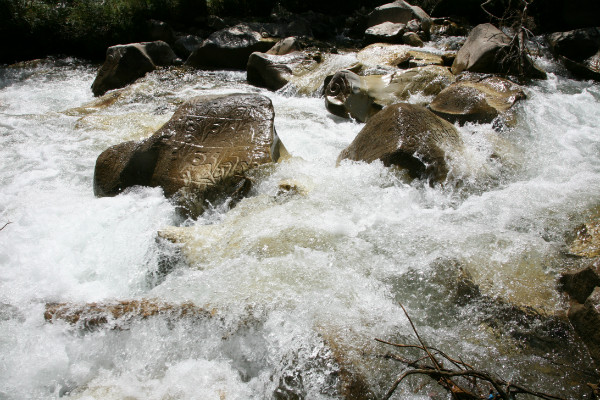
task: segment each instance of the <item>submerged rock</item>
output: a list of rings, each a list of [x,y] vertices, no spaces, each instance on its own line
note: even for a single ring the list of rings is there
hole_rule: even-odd
[[[585,79],[592,79],[600,81],[600,28],[593,28],[579,29],[571,31],[554,33],[547,38],[554,53],[575,76]]]
[[[385,75],[376,75],[360,76],[348,70],[344,70],[335,74],[328,84],[325,91],[325,101],[327,109],[334,114],[346,118],[350,117],[364,122],[384,107],[407,99],[412,95],[432,96],[437,94],[448,85],[452,83],[455,79],[448,69],[440,66],[428,66],[404,70]]]
[[[517,101],[525,98],[525,94],[521,87],[508,80],[497,77],[490,77],[476,81],[462,81],[454,83],[443,90],[436,96],[429,106],[432,111],[441,117],[452,122],[458,122],[462,124],[467,122],[490,123],[500,115],[505,115]]]
[[[162,187],[166,196],[173,197],[193,216],[202,212],[206,201],[212,201],[228,196],[241,196],[247,191],[249,182],[244,177],[245,172],[260,165],[276,161],[286,152],[274,129],[274,112],[271,100],[261,95],[241,94],[202,96],[191,99],[183,104],[166,124],[148,139],[138,142],[127,142],[108,148],[97,159],[94,176],[94,193],[99,196],[114,196],[126,188],[136,185]]]
[[[124,300],[115,302],[78,304],[64,303],[47,303],[44,315],[44,319],[49,322],[60,320],[84,329],[94,329],[107,325],[114,329],[124,329],[134,319],[146,319],[150,317],[161,316],[173,320],[185,318],[211,318],[215,316],[216,310],[206,310],[191,303],[173,304],[146,299],[140,300]]]
[[[137,79],[144,76],[148,72],[153,71],[158,66],[170,65],[176,60],[176,56],[168,44],[162,41],[157,41],[153,42],[135,43],[123,45],[112,46],[107,49],[106,58],[95,79],[92,85],[92,90],[95,96],[100,96],[109,90],[123,87],[133,82]]]
[[[222,68],[245,69],[250,55],[254,52],[264,52],[270,49],[277,42],[270,38],[263,38],[261,33],[244,24],[240,24],[233,27],[223,29],[212,34],[190,55],[186,62],[186,65],[201,68]]]
[[[521,75],[521,73],[532,78],[545,79],[545,72],[538,69],[527,55],[524,55],[524,65],[520,66],[518,64],[519,57],[515,54],[511,54],[511,38],[493,25],[488,23],[478,25],[472,30],[463,46],[460,48],[452,65],[452,73],[458,74],[464,71],[487,73],[504,73]]]
[[[378,43],[367,46],[357,53],[357,60],[366,68],[380,67],[393,69],[400,68],[410,68],[429,65],[444,65],[443,58],[439,55],[425,51],[415,50],[408,46],[404,45],[397,45],[382,43]]]
[[[463,143],[455,127],[423,107],[405,103],[399,103],[387,107],[372,117],[349,146],[341,152],[338,158],[338,162],[345,159],[369,162],[380,160],[387,166],[394,165],[407,169],[411,176],[417,178],[425,178],[435,182],[443,182],[447,177],[449,170],[447,160],[453,152],[462,149]]]

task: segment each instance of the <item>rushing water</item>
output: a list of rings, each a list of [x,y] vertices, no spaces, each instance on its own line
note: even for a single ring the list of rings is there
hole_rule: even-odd
[[[10,222],[0,234],[0,399],[44,399],[64,396],[77,399],[189,399],[338,398],[344,381],[363,383],[379,396],[387,390],[403,366],[379,357],[392,349],[374,341],[374,337],[405,343],[416,343],[400,303],[405,305],[425,342],[507,379],[571,398],[581,398],[591,362],[569,333],[551,332],[542,340],[531,339],[506,305],[530,306],[547,316],[565,308],[554,284],[565,260],[564,253],[569,233],[597,208],[600,178],[600,85],[554,76],[527,88],[528,99],[517,106],[518,125],[498,133],[489,125],[468,125],[459,129],[468,151],[453,167],[453,183],[432,187],[382,165],[344,162],[336,168],[337,156],[363,126],[328,114],[321,99],[269,92],[246,85],[244,72],[204,72],[167,69],[154,72],[99,105],[90,91],[96,67],[68,58],[0,68],[0,226]],[[148,136],[168,120],[177,105],[196,94],[254,92],[268,95],[276,107],[275,129],[294,158],[262,171],[250,196],[233,208],[218,203],[196,221],[183,221],[159,189],[136,187],[114,198],[95,198],[91,190],[95,158],[110,145]],[[46,302],[88,303],[150,298],[175,304],[190,302],[212,311],[213,317],[173,319],[162,317],[132,320],[119,329],[101,328],[87,331],[60,321],[49,323],[43,318]],[[179,262],[167,276],[157,274],[170,247],[156,238],[158,231],[173,225],[196,227],[194,253],[190,263]],[[454,299],[459,268],[470,276],[482,291],[482,300],[464,304]],[[422,380],[414,379],[399,387],[397,398],[424,398],[438,390],[433,384],[419,390]],[[293,180],[301,189],[299,194],[279,192],[281,180]]]

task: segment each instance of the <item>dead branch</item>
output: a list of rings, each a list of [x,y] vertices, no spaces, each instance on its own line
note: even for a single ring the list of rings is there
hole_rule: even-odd
[[[1,232],[7,225],[8,225],[12,223],[13,222],[8,221],[10,222],[6,222],[0,229]]]
[[[450,393],[454,400],[477,400],[484,399],[484,393],[491,388],[496,392],[496,398],[507,400],[513,400],[517,394],[525,394],[546,400],[566,400],[563,398],[529,389],[493,376],[486,371],[478,370],[465,362],[449,356],[444,352],[431,347],[427,347],[417,331],[415,326],[403,305],[401,306],[420,344],[421,345],[399,344],[379,339],[375,341],[402,349],[410,348],[424,351],[427,355],[412,361],[396,354],[386,354],[385,358],[401,362],[408,367],[392,385],[383,399],[389,399],[405,378],[414,375],[423,375],[432,379]],[[466,380],[471,386],[470,391],[459,385],[458,379]],[[451,368],[445,368],[441,360],[445,360],[451,364]]]

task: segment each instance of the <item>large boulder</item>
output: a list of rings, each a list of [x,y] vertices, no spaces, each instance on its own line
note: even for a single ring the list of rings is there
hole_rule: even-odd
[[[600,80],[600,28],[594,27],[593,28],[581,29],[565,32],[559,32],[549,35],[548,41],[554,53],[575,76],[585,79],[591,79]]]
[[[158,66],[162,66],[171,65],[177,58],[175,54],[167,43],[160,41],[111,46],[107,49],[106,58],[95,79],[92,85],[92,90],[95,96],[99,96],[105,93],[109,90],[123,87],[133,82],[137,79],[144,76],[148,72],[153,71]]]
[[[138,185],[161,187],[167,197],[173,197],[191,215],[197,215],[202,212],[206,201],[212,201],[234,195],[243,195],[248,187],[244,172],[263,164],[277,161],[286,152],[274,129],[274,111],[271,101],[266,96],[247,94],[198,96],[180,106],[169,121],[151,137],[139,142],[126,142],[107,149],[97,159],[94,176],[94,191],[97,196],[114,196],[130,186]]]
[[[419,7],[410,5],[410,4],[402,0],[397,0],[391,3],[382,5],[374,9],[368,16],[368,27],[372,27],[387,22],[403,24],[407,24],[413,20],[417,20],[420,28],[424,32],[429,33],[432,21],[428,14]]]
[[[365,31],[365,41],[368,43],[402,43],[402,39],[405,32],[406,24],[400,23],[384,22],[377,25],[373,26],[369,28]]]
[[[329,82],[325,91],[325,101],[327,109],[332,113],[341,117],[352,118],[364,122],[384,107],[388,105],[409,99],[411,95],[434,96],[456,80],[447,68],[438,66],[427,66],[398,71],[391,74],[360,76],[348,70],[338,71]]]
[[[351,160],[369,162],[380,160],[387,166],[395,165],[406,169],[412,177],[428,179],[432,182],[442,182],[446,179],[450,169],[447,160],[453,157],[454,153],[462,150],[463,144],[458,132],[452,124],[440,118],[424,107],[405,103],[398,103],[385,108],[370,119],[349,146],[341,152],[338,158],[338,162],[346,159]]]
[[[506,79],[495,77],[489,77],[484,79],[475,81],[466,80],[454,83],[440,92],[429,105],[430,110],[447,120],[463,124],[467,122],[489,123],[501,115],[505,115],[517,101],[525,98],[525,94],[520,86]]]
[[[492,24],[486,23],[477,26],[472,30],[463,46],[460,48],[452,65],[452,73],[458,74],[464,71],[487,73],[504,73],[527,76],[542,79],[546,77],[545,72],[538,69],[527,55],[523,55],[523,61],[522,66],[519,60],[522,58],[517,54],[513,54],[513,46],[511,46],[511,38]]]
[[[208,37],[187,59],[186,64],[193,67],[204,68],[222,68],[245,69],[250,55],[254,52],[265,52],[271,48],[277,42],[270,38],[263,38],[260,32],[245,24],[238,24],[238,25],[215,32]]]

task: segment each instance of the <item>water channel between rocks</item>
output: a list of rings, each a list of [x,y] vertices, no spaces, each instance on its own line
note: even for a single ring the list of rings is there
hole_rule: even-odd
[[[565,309],[555,281],[565,261],[565,245],[569,233],[597,207],[600,182],[600,85],[554,76],[527,88],[528,99],[518,105],[516,127],[498,133],[489,124],[458,127],[467,148],[465,157],[451,166],[457,179],[446,186],[430,186],[380,163],[335,162],[363,125],[328,114],[323,99],[270,92],[247,85],[244,72],[161,69],[147,75],[100,107],[89,90],[97,67],[70,58],[0,68],[0,223],[12,222],[0,232],[0,398],[159,399],[339,398],[343,380],[382,396],[402,369],[400,364],[378,357],[392,350],[374,341],[375,337],[398,342],[416,343],[399,303],[404,304],[426,342],[504,378],[571,398],[580,398],[591,362],[569,334],[550,332],[541,339],[509,314],[507,304],[531,309],[548,316]],[[273,100],[276,130],[293,158],[259,172],[250,196],[231,209],[218,203],[195,221],[183,221],[159,189],[138,187],[112,198],[95,198],[91,187],[95,160],[107,146],[148,136],[168,120],[179,103],[199,94],[260,92]],[[213,317],[178,319],[159,317],[128,321],[126,328],[81,330],[64,322],[47,323],[43,318],[46,302],[102,302],[148,298],[175,304],[190,302],[211,312]],[[199,226],[191,263],[179,262],[167,276],[157,274],[171,247],[157,239],[157,231],[175,225]],[[456,281],[465,273],[480,287],[481,299],[466,302],[456,301]],[[434,385],[416,392],[422,381],[414,378],[400,388],[396,398],[421,399],[438,390]],[[280,193],[279,182],[293,179],[301,193]]]

